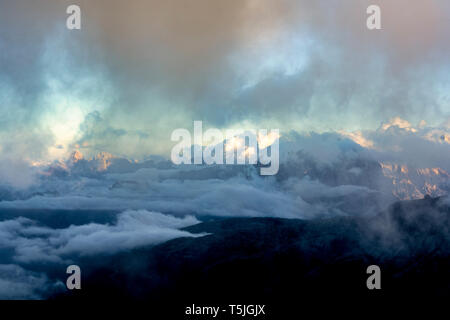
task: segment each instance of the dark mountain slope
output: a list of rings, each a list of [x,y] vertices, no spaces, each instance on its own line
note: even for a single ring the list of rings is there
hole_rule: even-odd
[[[393,300],[419,298],[448,298],[450,294],[450,257],[449,208],[441,199],[428,199],[400,202],[373,218],[336,217],[331,219],[297,220],[269,218],[233,218],[211,220],[185,229],[194,233],[205,232],[210,234],[200,238],[179,238],[154,247],[146,247],[113,256],[81,259],[78,263],[85,271],[83,279],[83,290],[55,298],[108,299],[122,298],[165,302],[196,303],[258,303],[298,301],[318,301],[322,299],[344,301],[368,300]],[[381,267],[381,290],[368,290],[366,286],[366,269],[371,263]]]

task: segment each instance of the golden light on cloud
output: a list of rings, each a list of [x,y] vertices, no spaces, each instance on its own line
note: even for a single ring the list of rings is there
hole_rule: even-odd
[[[374,147],[374,142],[364,137],[361,131],[348,132],[344,131],[339,131],[340,134],[345,137],[350,139],[359,145],[366,148],[370,148],[373,149]]]
[[[252,156],[256,154],[256,151],[254,147],[248,147],[244,152],[244,156]]]
[[[237,149],[239,149],[243,147],[244,143],[243,139],[238,137],[233,137],[227,141],[225,146],[225,150],[227,151],[231,151]]]
[[[406,120],[402,119],[399,117],[394,117],[387,123],[382,124],[381,129],[381,130],[385,131],[392,127],[398,127],[398,128],[406,130],[406,131],[417,132],[417,131],[411,124],[411,123]]]
[[[281,136],[279,133],[271,132],[266,135],[264,135],[260,133],[258,135],[258,144],[259,148],[263,149],[273,144],[276,140],[280,138]]]
[[[54,139],[54,143],[48,150],[50,157],[55,158],[59,158],[67,152],[67,146],[72,143],[77,134],[78,134],[80,125],[84,119],[84,114],[80,107],[76,105],[63,103],[63,104],[56,106],[51,112],[47,113],[43,120],[43,121],[53,135]]]

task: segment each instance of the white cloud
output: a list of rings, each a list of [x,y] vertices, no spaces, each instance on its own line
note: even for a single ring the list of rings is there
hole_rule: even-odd
[[[28,271],[19,266],[10,264],[0,264],[0,299],[10,300],[33,299],[40,299],[39,291],[43,290],[46,285],[47,280],[46,275]]]
[[[19,263],[40,263],[47,262],[58,263],[70,261],[71,257],[99,254],[109,254],[142,246],[156,244],[180,237],[195,237],[200,236],[204,234],[194,234],[178,229],[199,223],[196,218],[189,216],[178,218],[159,213],[142,210],[134,211],[129,210],[120,214],[117,219],[117,223],[112,225],[91,223],[83,225],[75,225],[62,229],[53,229],[37,225],[31,220],[22,217],[15,219],[0,222],[0,248],[13,249],[14,253],[12,259]]]
[[[440,167],[444,175],[438,179],[430,180],[426,177],[416,180],[428,183],[441,194],[448,188],[438,186],[445,178],[445,170],[449,171],[450,149],[447,144],[430,138],[430,134],[435,137],[446,128],[435,128],[424,126],[414,127],[399,117],[376,130],[360,131],[356,134],[330,132],[321,134],[316,133],[302,134],[291,132],[284,134],[280,141],[280,173],[273,177],[261,177],[254,166],[196,166],[192,165],[176,166],[163,162],[136,163],[114,157],[112,165],[99,171],[87,160],[60,166],[63,174],[57,172],[54,167],[41,176],[38,185],[29,189],[14,200],[0,201],[0,208],[96,210],[101,209],[120,211],[141,209],[183,216],[187,214],[202,215],[307,218],[323,214],[337,214],[330,204],[330,199],[344,198],[356,193],[392,195],[394,189],[392,177],[384,177],[381,163],[395,163],[409,168],[410,173],[420,169]],[[421,186],[411,188],[414,197],[425,193]],[[366,148],[366,141],[371,141],[371,148]],[[316,196],[310,197],[313,189]],[[350,214],[344,210],[341,214]]]

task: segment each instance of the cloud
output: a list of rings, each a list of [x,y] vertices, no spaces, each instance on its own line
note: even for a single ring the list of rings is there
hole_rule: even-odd
[[[26,188],[35,183],[35,173],[27,162],[15,159],[0,159],[0,182],[16,189],[22,189]]]
[[[379,122],[398,116],[412,123],[423,119],[433,125],[448,116],[449,65],[446,53],[449,48],[446,31],[450,27],[446,14],[449,5],[442,1],[415,2],[379,0],[382,11],[382,30],[370,31],[366,28],[366,9],[371,1],[353,1],[342,3],[323,1],[229,1],[217,3],[204,0],[193,2],[136,0],[132,7],[120,1],[79,2],[82,12],[82,30],[70,31],[65,28],[66,7],[74,1],[41,1],[39,6],[31,2],[20,0],[4,5],[0,18],[4,26],[0,32],[0,45],[4,54],[0,59],[0,112],[1,118],[0,145],[13,133],[14,146],[34,136],[41,144],[32,144],[16,156],[47,159],[64,156],[69,151],[64,147],[80,143],[96,152],[101,150],[138,158],[147,154],[167,154],[171,147],[170,132],[179,127],[189,128],[194,120],[202,120],[210,126],[225,128],[247,123],[255,127],[279,128],[283,131],[326,131],[375,129]],[[101,121],[91,121],[94,113]],[[417,23],[417,16],[428,23]]]
[[[449,130],[443,126],[430,127],[422,122],[422,125],[414,126],[406,120],[397,117],[381,125],[379,129],[374,131],[367,131],[363,133],[364,138],[372,142],[372,148],[374,151],[374,157],[381,160],[404,164],[419,168],[432,167],[439,167],[450,172],[449,162],[445,160],[450,158],[450,145],[447,138],[450,134]]]
[[[418,198],[426,194],[440,195],[450,190],[447,177],[441,170],[450,171],[449,59],[449,3],[441,1],[378,0],[382,13],[382,30],[370,31],[366,28],[366,7],[374,1],[264,1],[246,0],[216,1],[134,0],[133,5],[119,0],[97,1],[16,1],[2,2],[0,40],[0,209],[104,209],[121,212],[114,224],[95,223],[52,229],[21,217],[0,222],[0,252],[13,252],[0,267],[0,297],[40,297],[36,289],[48,281],[38,273],[30,272],[24,267],[40,261],[59,264],[73,256],[107,254],[187,236],[200,236],[179,229],[199,222],[195,216],[226,216],[308,218],[342,215],[366,215],[378,212],[394,200],[393,194]],[[274,177],[260,177],[255,167],[221,167],[173,166],[167,162],[134,162],[130,159],[144,160],[149,154],[167,156],[171,149],[170,133],[177,128],[192,129],[193,120],[203,120],[206,128],[280,128],[280,173]],[[69,31],[65,28],[66,6],[79,3],[82,11],[82,30]],[[85,152],[87,159],[75,164],[62,161],[75,148]],[[101,150],[123,158],[88,160]],[[424,178],[425,168],[435,168],[439,174]],[[393,168],[387,177],[382,170]]]
[[[1,248],[10,250],[14,252],[10,259],[17,263],[61,263],[70,261],[70,257],[100,254],[110,254],[143,246],[156,244],[180,237],[193,237],[200,236],[204,234],[193,234],[178,229],[199,223],[193,216],[186,216],[182,218],[178,218],[163,214],[144,210],[133,211],[129,210],[118,215],[116,223],[112,225],[91,223],[83,225],[72,226],[62,229],[53,229],[39,225],[29,219],[21,217],[13,220],[0,221],[0,230]]]
[[[41,294],[44,290],[47,284],[47,277],[43,274],[38,273],[26,270],[17,265],[9,264],[0,264],[0,298],[9,300],[37,299],[41,298]]]
[[[37,166],[37,182],[19,193],[11,191],[6,200],[0,201],[0,213],[7,213],[8,220],[0,221],[0,253],[3,263],[17,266],[24,269],[39,270],[43,265],[66,264],[80,257],[106,255],[163,242],[180,237],[197,237],[205,234],[194,234],[180,229],[198,223],[203,216],[240,217],[272,217],[310,219],[321,217],[350,216],[374,216],[396,200],[395,196],[417,198],[425,194],[440,195],[449,190],[449,175],[445,176],[446,163],[440,159],[449,143],[439,137],[449,131],[446,127],[415,126],[400,118],[381,125],[377,130],[364,130],[357,133],[334,132],[305,134],[290,132],[280,138],[280,169],[278,175],[267,177],[260,176],[256,166],[187,165],[175,166],[163,158],[150,157],[148,161],[138,162],[103,154],[92,159],[82,157],[80,153],[65,162],[58,161],[46,166]],[[85,210],[99,210],[118,211],[116,220],[103,224],[93,222],[53,229],[26,217],[11,218],[11,214],[26,215],[28,209],[76,210],[81,216]],[[17,292],[13,296],[40,297],[34,290],[23,285],[27,278],[23,281],[15,278],[9,282],[0,282],[4,286],[13,286]],[[44,284],[56,290],[55,284],[36,273],[31,273],[30,283]],[[442,164],[444,169],[435,169],[415,166],[422,164]],[[416,146],[423,150],[429,150],[429,154],[421,155]],[[372,141],[370,147],[365,146],[365,141]],[[64,210],[56,214],[66,215]],[[405,188],[402,182],[408,180]]]
[[[0,208],[26,208],[89,210],[95,209],[119,211],[143,209],[182,216],[186,214],[230,216],[271,216],[291,218],[306,218],[318,215],[337,214],[354,214],[353,207],[336,212],[330,204],[331,199],[337,203],[345,198],[354,198],[357,193],[370,197],[380,198],[379,203],[368,202],[369,206],[376,205],[369,210],[381,209],[383,200],[387,203],[393,200],[388,197],[393,194],[403,198],[416,198],[423,194],[441,195],[446,193],[449,168],[446,159],[450,157],[448,144],[442,136],[450,135],[445,127],[414,126],[405,120],[398,118],[380,125],[379,129],[354,132],[335,132],[302,134],[292,131],[282,136],[280,140],[280,171],[275,177],[260,177],[256,166],[228,166],[224,165],[202,166],[186,165],[177,167],[163,158],[137,162],[104,154],[100,157],[65,162],[55,162],[49,168],[36,166],[35,170],[41,172],[34,185],[18,194],[10,191],[0,203]],[[406,167],[404,171],[395,171],[397,167]],[[402,181],[410,183],[410,186],[402,186]],[[342,192],[338,198],[335,192]],[[401,193],[395,189],[402,187]],[[392,168],[391,173],[385,168]]]
[[[181,237],[195,237],[204,236],[205,234],[193,234],[179,229],[199,223],[197,219],[191,216],[185,216],[180,218],[144,210],[129,210],[118,214],[116,223],[106,224],[90,223],[78,225],[71,225],[65,228],[50,228],[42,225],[38,222],[24,217],[0,221],[0,259],[5,264],[0,264],[0,299],[41,299],[53,292],[64,290],[65,286],[58,280],[53,280],[52,270],[59,265],[69,265],[75,259],[83,257],[99,255],[109,255],[145,246],[154,245],[173,239]],[[83,211],[79,211],[77,215],[84,215]]]
[[[309,206],[300,199],[288,194],[284,194],[272,183],[266,183],[262,179],[252,182],[244,178],[235,178],[228,180],[213,179],[203,180],[186,180],[182,182],[178,180],[167,180],[160,183],[150,183],[142,192],[136,193],[133,183],[124,183],[120,189],[109,192],[106,186],[100,187],[90,195],[81,190],[82,195],[62,195],[57,197],[35,196],[25,200],[4,201],[0,202],[0,208],[35,208],[80,210],[87,209],[105,209],[112,210],[139,209],[155,210],[180,215],[191,213],[198,215],[243,216],[273,216],[295,218],[305,217],[311,213]],[[141,170],[139,174],[145,174],[145,170]],[[108,195],[100,195],[106,191]],[[265,207],[260,204],[267,203]]]

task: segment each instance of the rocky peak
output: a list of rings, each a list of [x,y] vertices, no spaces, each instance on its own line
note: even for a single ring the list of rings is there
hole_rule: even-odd
[[[71,161],[74,163],[78,162],[79,161],[84,159],[84,158],[83,154],[80,151],[76,150],[72,152],[69,159]]]
[[[97,170],[102,171],[106,170],[111,164],[113,158],[114,159],[115,157],[113,155],[107,152],[99,152],[94,158],[94,159],[97,163]]]

